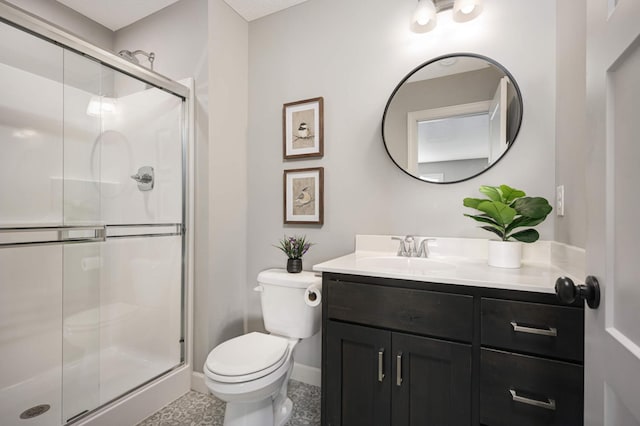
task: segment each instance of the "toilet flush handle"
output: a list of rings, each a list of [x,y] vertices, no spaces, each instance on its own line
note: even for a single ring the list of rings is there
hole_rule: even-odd
[[[264,291],[264,287],[261,285],[255,286],[253,290],[257,292],[262,292]]]

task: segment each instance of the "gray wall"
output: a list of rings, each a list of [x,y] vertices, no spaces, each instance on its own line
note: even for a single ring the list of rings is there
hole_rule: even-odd
[[[114,34],[111,30],[58,2],[53,0],[6,0],[9,2],[28,12],[62,28],[71,33],[105,50],[112,51],[114,43]]]
[[[196,334],[195,343],[196,349],[194,367],[199,372],[209,351],[223,341],[244,333],[245,327],[247,239],[247,174],[248,72],[248,24],[221,0],[209,0],[210,31],[209,36],[210,60],[209,78],[210,84],[209,95],[211,100],[209,170],[209,222],[207,262],[209,266],[207,279],[198,281],[199,288],[207,291],[204,301],[196,294],[196,329],[203,326],[206,317],[207,332]]]
[[[572,25],[558,25],[557,40],[557,62],[556,77],[557,81],[556,170],[556,184],[565,186],[565,216],[556,218],[555,240],[579,247],[585,247],[587,226],[586,183],[586,66],[586,3],[582,0],[564,0],[557,2],[557,10],[558,22],[570,22]]]
[[[484,12],[478,19],[464,24],[452,23],[450,11],[440,14],[438,27],[431,33],[414,34],[409,31],[408,22],[416,4],[415,0],[371,0],[365,3],[339,0],[311,0],[249,24],[249,84],[248,201],[247,289],[253,287],[257,273],[264,268],[285,266],[285,257],[271,245],[285,234],[305,234],[316,244],[304,258],[304,267],[309,270],[312,265],[353,251],[355,234],[407,234],[488,238],[492,237],[463,215],[462,198],[478,195],[477,189],[480,184],[506,184],[523,189],[530,194],[553,199],[555,182],[555,0],[543,0],[532,2],[501,0],[485,2]],[[520,134],[514,146],[500,163],[478,178],[458,184],[438,185],[420,182],[404,174],[389,159],[382,144],[380,124],[385,104],[396,84],[413,68],[431,58],[450,52],[473,52],[491,57],[511,71],[523,91],[524,117]],[[323,95],[325,102],[325,157],[317,160],[282,161],[281,104]],[[325,226],[282,226],[282,170],[316,166],[325,167]],[[320,366],[320,338],[316,337],[300,345],[296,361],[313,366]],[[250,328],[261,329],[261,312],[258,296],[248,291],[247,314]],[[539,229],[543,239],[553,239],[554,218],[550,217]]]

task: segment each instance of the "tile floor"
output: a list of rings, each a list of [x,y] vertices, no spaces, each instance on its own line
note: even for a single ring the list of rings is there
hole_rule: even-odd
[[[193,391],[190,392],[162,409],[138,424],[138,426],[205,426],[222,425],[224,416],[225,404],[211,395],[207,395]],[[320,388],[318,387],[291,380],[288,389],[288,394],[294,405],[292,416],[286,426],[320,426]]]

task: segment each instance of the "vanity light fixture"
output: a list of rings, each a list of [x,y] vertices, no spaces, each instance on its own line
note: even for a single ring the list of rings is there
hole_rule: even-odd
[[[437,13],[444,10],[453,9],[453,19],[457,22],[466,22],[471,20],[478,16],[483,10],[482,0],[418,0],[418,5],[412,16],[410,26],[412,31],[418,33],[422,33],[430,31],[437,25]]]

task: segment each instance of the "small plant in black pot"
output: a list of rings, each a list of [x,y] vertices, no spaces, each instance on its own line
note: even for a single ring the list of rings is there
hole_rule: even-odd
[[[313,244],[307,241],[306,236],[287,236],[285,235],[283,239],[279,241],[279,245],[275,246],[288,256],[287,265],[287,271],[290,273],[300,273],[302,270],[302,257],[309,249]]]

